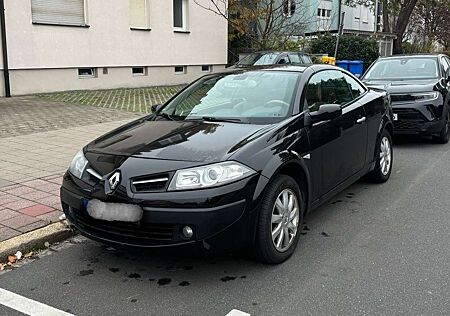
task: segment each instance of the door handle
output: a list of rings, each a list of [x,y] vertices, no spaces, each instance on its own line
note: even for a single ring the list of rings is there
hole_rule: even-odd
[[[359,118],[356,122],[357,124],[361,124],[366,121],[366,117],[363,117]]]

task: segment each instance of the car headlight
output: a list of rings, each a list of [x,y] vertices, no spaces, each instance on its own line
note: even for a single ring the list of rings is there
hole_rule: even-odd
[[[435,100],[439,97],[439,92],[429,92],[425,93],[412,93],[411,95],[416,102],[428,101]]]
[[[255,171],[237,162],[231,161],[230,162],[226,162],[197,167],[186,169],[178,170],[175,174],[169,186],[169,190],[188,190],[205,188],[217,186],[232,182],[242,178],[244,178],[256,172]]]
[[[74,157],[71,163],[70,164],[69,169],[70,173],[78,178],[81,178],[84,171],[88,163],[88,161],[85,157],[83,153],[83,150],[80,150]]]

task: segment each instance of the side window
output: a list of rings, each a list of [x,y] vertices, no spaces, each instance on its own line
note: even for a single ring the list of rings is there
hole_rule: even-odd
[[[365,92],[365,88],[353,78],[350,76],[344,73],[344,77],[351,91],[352,97],[352,99],[356,99],[357,98]]]
[[[287,55],[283,55],[278,62],[278,64],[288,64],[290,63],[289,59]]]
[[[443,64],[444,75],[444,77],[446,73],[447,75],[448,70],[450,67],[450,65],[448,59],[443,57],[441,60],[442,66]]]
[[[308,107],[311,112],[318,110],[321,105],[326,104],[337,104],[344,105],[353,100],[353,97],[343,73],[336,70],[326,70],[313,75],[310,79],[306,89],[306,102]]]
[[[307,64],[311,64],[313,63],[311,58],[307,55],[302,55],[302,57],[303,63]]]
[[[301,63],[300,56],[296,53],[290,53],[289,56],[290,60],[292,64],[297,64]]]

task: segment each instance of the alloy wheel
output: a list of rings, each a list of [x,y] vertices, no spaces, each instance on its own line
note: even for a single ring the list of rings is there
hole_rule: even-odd
[[[381,141],[380,150],[380,165],[381,173],[385,176],[389,173],[391,165],[392,158],[392,154],[391,145],[389,139],[385,136],[384,136]]]
[[[278,196],[273,207],[271,222],[272,241],[277,251],[283,252],[289,249],[297,233],[298,229],[300,214],[298,198],[291,189],[284,189]]]

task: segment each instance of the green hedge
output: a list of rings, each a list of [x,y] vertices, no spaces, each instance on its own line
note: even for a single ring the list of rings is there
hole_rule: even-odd
[[[362,60],[364,63],[364,69],[367,69],[373,61],[379,57],[379,47],[375,39],[357,36],[345,35],[341,36],[338,49],[337,60]],[[313,39],[310,43],[310,51],[314,54],[328,54],[328,56],[334,56],[336,41],[336,37],[329,33],[320,36],[316,39]]]

